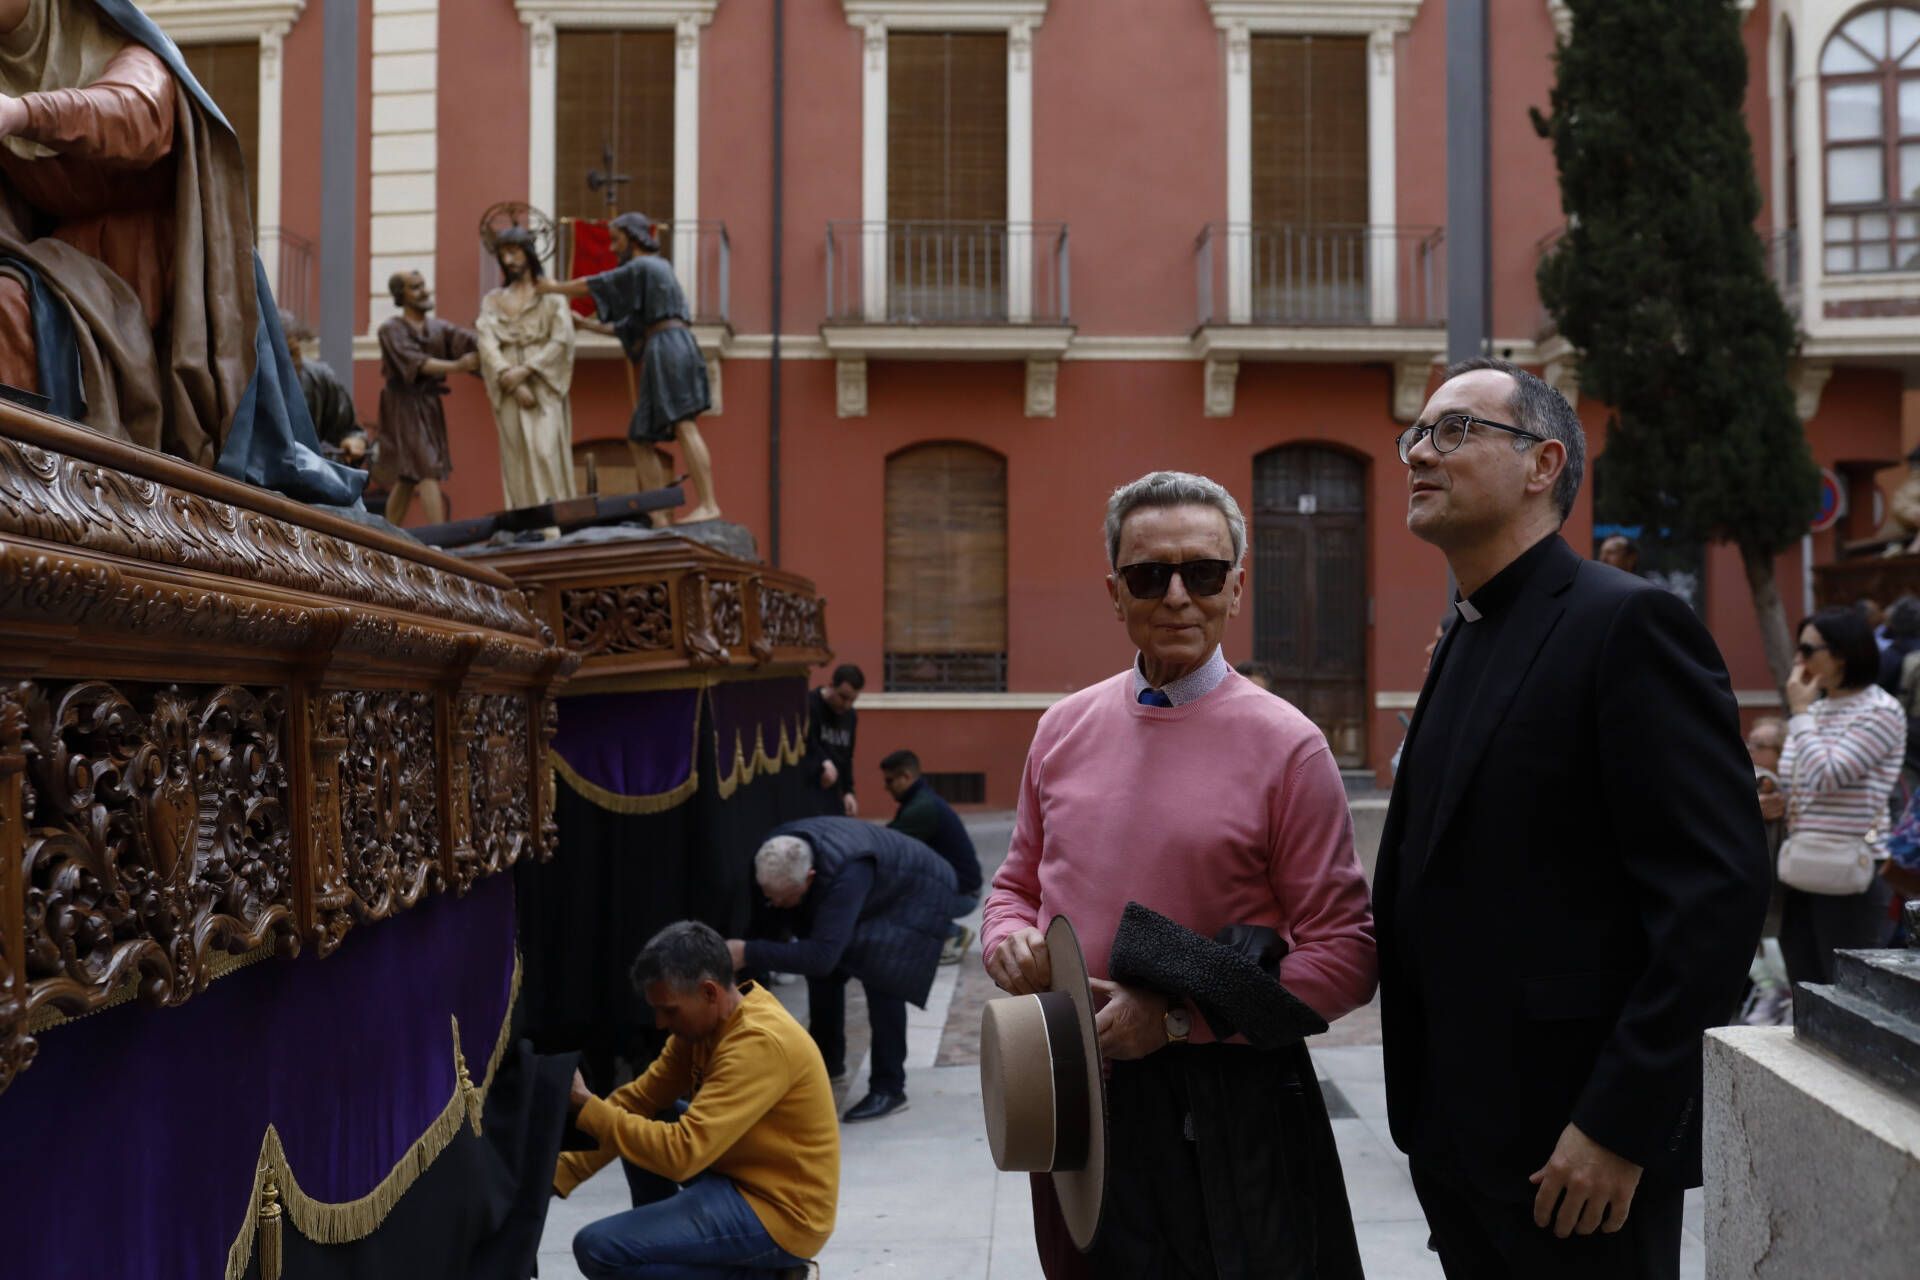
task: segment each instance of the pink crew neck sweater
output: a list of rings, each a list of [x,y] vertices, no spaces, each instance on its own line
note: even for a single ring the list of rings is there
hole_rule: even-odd
[[[1353,848],[1351,820],[1342,780],[1322,733],[1293,706],[1235,674],[1197,701],[1167,709],[1134,702],[1129,672],[1064,698],[1042,717],[1027,758],[1009,855],[997,874],[983,913],[983,958],[1020,927],[1043,927],[1057,913],[1071,919],[1093,976],[1104,978],[1124,904],[1133,899],[1209,938],[1229,924],[1272,926],[1289,942],[1279,980],[1330,1022],[1371,999],[1378,977],[1369,891]],[[1203,1021],[1195,1019],[1193,1041],[1211,1039]]]

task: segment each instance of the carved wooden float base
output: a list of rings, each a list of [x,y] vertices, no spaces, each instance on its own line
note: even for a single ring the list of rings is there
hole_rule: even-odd
[[[339,948],[353,929],[385,920],[437,892],[464,893],[477,879],[553,850],[551,740],[554,692],[578,664],[501,574],[49,418],[0,405],[0,1090],[31,1063],[39,1031],[134,995],[154,1005],[180,1005],[243,958]]]

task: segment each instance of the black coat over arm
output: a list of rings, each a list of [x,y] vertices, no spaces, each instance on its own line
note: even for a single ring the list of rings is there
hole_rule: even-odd
[[[1374,895],[1382,966],[1382,1010],[1389,1117],[1397,1145],[1418,1154],[1450,1159],[1483,1194],[1516,1202],[1533,1199],[1528,1176],[1547,1162],[1566,1123],[1643,1167],[1652,1183],[1699,1186],[1703,1030],[1730,1017],[1759,934],[1770,882],[1766,845],[1728,676],[1710,635],[1681,600],[1647,582],[1579,558],[1556,536],[1511,601],[1479,686],[1464,700],[1457,739],[1443,769],[1397,780],[1382,842]],[[1427,849],[1404,849],[1412,788],[1438,785]],[[1410,725],[1410,743],[1429,728],[1422,718],[1444,665],[1444,647]]]

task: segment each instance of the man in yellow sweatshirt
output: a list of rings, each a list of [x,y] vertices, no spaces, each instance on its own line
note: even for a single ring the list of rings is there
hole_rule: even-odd
[[[634,963],[632,977],[670,1037],[646,1073],[602,1100],[576,1074],[571,1092],[579,1127],[601,1143],[596,1151],[564,1153],[555,1174],[555,1190],[562,1196],[617,1157],[666,1181],[667,1196],[590,1224],[574,1236],[574,1257],[587,1280],[693,1280],[697,1277],[780,1278],[805,1275],[807,1261],[823,1247],[834,1227],[839,1179],[839,1130],[825,1065],[810,1036],[769,992],[750,982],[736,989],[729,951],[720,935],[701,922],[683,921],[664,928],[650,940]],[[658,1179],[632,1180],[638,1202],[641,1185]]]

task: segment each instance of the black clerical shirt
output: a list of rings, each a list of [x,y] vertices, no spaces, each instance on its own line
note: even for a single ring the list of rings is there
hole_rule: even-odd
[[[1434,819],[1450,763],[1463,745],[1458,738],[1468,709],[1477,698],[1515,600],[1558,539],[1557,532],[1541,540],[1468,597],[1455,602],[1456,617],[1436,649],[1428,679],[1427,703],[1403,753],[1400,773],[1408,808],[1401,841],[1394,916],[1399,954],[1417,959],[1416,904],[1411,891],[1432,850]],[[1422,1107],[1423,1116],[1438,1116],[1438,1106]],[[1429,1028],[1429,1034],[1445,1034],[1445,1028]]]

